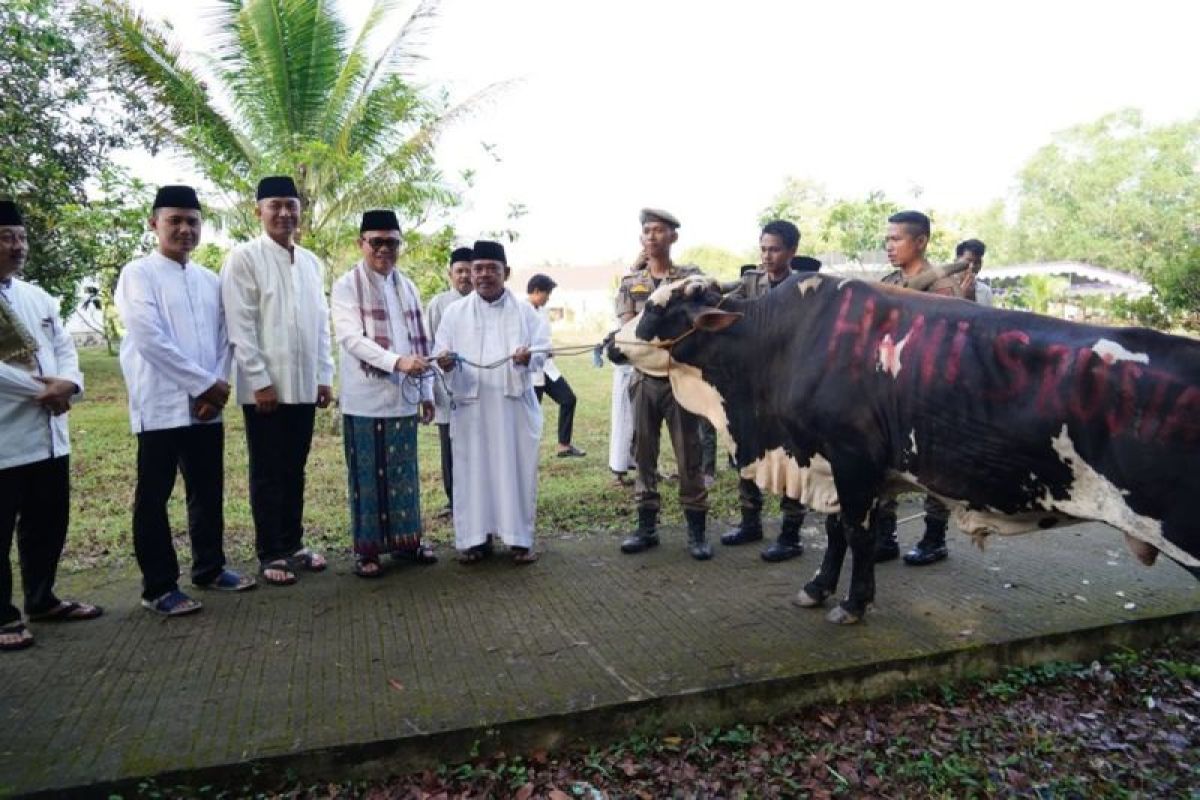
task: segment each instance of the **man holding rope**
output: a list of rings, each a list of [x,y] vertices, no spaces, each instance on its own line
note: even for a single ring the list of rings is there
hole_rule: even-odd
[[[450,418],[450,432],[455,469],[454,518],[456,545],[464,564],[475,563],[491,554],[491,538],[496,535],[510,547],[516,564],[530,564],[539,558],[533,547],[536,513],[538,451],[542,428],[542,412],[532,386],[532,374],[542,369],[550,349],[549,327],[532,306],[519,300],[504,285],[510,273],[503,245],[492,241],[478,241],[473,247],[472,275],[473,293],[446,309],[439,326],[434,347],[439,367],[444,370],[453,402]]]
[[[412,281],[395,267],[402,240],[398,218],[391,210],[374,210],[363,213],[358,243],[363,258],[332,286],[331,303],[334,332],[341,349],[341,405],[356,576],[368,578],[381,576],[383,554],[426,565],[438,560],[422,539],[417,450],[417,425],[433,421],[432,375],[429,370],[427,337],[418,292]]]

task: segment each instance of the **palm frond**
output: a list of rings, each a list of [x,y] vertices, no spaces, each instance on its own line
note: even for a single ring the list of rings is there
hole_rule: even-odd
[[[365,52],[375,28],[396,6],[395,0],[375,0],[362,25],[354,42],[345,56],[338,76],[330,92],[320,127],[322,141],[334,141],[351,103],[350,98],[365,79],[368,59]]]
[[[82,17],[93,26],[104,45],[114,54],[118,65],[151,100],[161,118],[150,121],[164,131],[172,131],[175,141],[197,159],[216,159],[225,161],[233,171],[247,172],[257,156],[255,147],[210,101],[206,84],[198,74],[183,63],[179,47],[168,39],[164,31],[133,9],[126,0],[98,0],[81,8]]]

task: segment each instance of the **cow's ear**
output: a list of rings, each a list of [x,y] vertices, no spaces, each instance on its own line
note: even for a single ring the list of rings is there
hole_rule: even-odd
[[[739,312],[730,312],[717,309],[708,309],[698,313],[693,320],[693,324],[696,329],[704,332],[713,333],[722,332],[741,318],[743,314]]]

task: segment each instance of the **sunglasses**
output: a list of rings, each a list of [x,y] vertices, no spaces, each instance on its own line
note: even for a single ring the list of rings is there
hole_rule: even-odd
[[[373,237],[365,240],[373,251],[388,250],[394,251],[398,249],[401,243],[401,239],[397,238]]]

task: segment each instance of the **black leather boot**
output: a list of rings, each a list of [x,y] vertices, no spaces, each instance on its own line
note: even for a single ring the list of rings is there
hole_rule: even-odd
[[[759,512],[743,509],[741,513],[741,521],[740,525],[729,530],[719,538],[723,545],[732,546],[759,541],[763,539],[763,531],[761,523],[761,516]]]
[[[798,557],[803,554],[803,546],[800,539],[800,530],[803,518],[789,518],[785,517],[782,522],[780,533],[776,541],[761,553],[763,560],[770,562],[779,562]]]
[[[656,532],[658,512],[654,509],[638,508],[638,526],[633,535],[623,541],[620,548],[623,553],[630,554],[639,553],[659,545],[659,540]]]
[[[870,523],[875,540],[875,564],[893,560],[899,557],[900,553],[896,532],[896,522],[893,516],[880,515],[876,511],[872,511]]]
[[[706,511],[685,510],[685,517],[687,521],[688,533],[688,552],[695,560],[707,560],[712,558],[713,553],[711,547],[706,540]]]
[[[929,520],[927,517],[925,534],[913,549],[904,555],[904,562],[909,565],[916,566],[922,566],[932,564],[947,558],[948,552],[945,541],[946,533],[946,523],[939,520]]]

